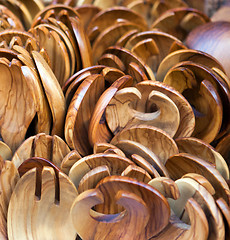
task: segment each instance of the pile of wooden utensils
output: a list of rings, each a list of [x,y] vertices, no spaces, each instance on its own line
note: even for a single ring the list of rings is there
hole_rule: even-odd
[[[225,6],[211,18],[208,14],[202,0],[197,6],[191,6],[192,1],[172,0],[57,0],[50,1],[32,0],[0,0],[0,209],[0,239],[19,240],[74,240],[78,239],[89,240],[149,240],[219,240],[230,239],[230,182],[229,178],[230,154],[230,57],[229,51],[230,23],[228,14],[230,7]]]

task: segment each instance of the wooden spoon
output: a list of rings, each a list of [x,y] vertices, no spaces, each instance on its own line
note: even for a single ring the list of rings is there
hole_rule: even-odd
[[[151,240],[166,240],[170,235],[170,239],[175,240],[185,240],[190,239],[205,240],[208,238],[209,232],[209,227],[207,219],[204,212],[199,204],[192,198],[190,198],[186,203],[185,208],[190,220],[190,225],[186,224],[173,215],[170,218],[170,222],[168,226],[158,235],[156,237],[152,237]]]
[[[184,207],[186,203],[189,198],[192,198],[197,201],[203,210],[207,218],[209,227],[208,239],[225,239],[224,237],[225,233],[224,230],[223,219],[219,210],[216,205],[214,200],[210,193],[203,187],[198,183],[192,179],[187,178],[183,178],[176,181],[176,183],[179,189],[180,193],[180,198],[176,200],[170,199],[168,199],[170,206],[177,216],[179,216],[183,221],[188,222],[188,217],[186,213],[184,211]]]
[[[68,177],[60,171],[57,179],[53,168],[48,167],[44,167],[40,177],[40,182],[35,167],[23,175],[23,177],[19,180],[16,188],[15,188],[10,201],[7,219],[8,237],[11,239],[27,238],[44,239],[62,239],[67,237],[71,239],[75,238],[76,234],[70,215],[70,209],[74,200],[78,194],[76,189]],[[34,193],[39,190],[37,188],[41,189],[41,195],[36,198]],[[43,225],[39,225],[42,221]],[[21,218],[23,215],[23,222]],[[58,194],[58,200],[56,197]],[[63,223],[63,217],[65,220]]]
[[[157,177],[159,178],[155,178],[147,183],[156,189],[164,196],[167,198],[171,198],[175,200],[179,198],[180,197],[180,193],[178,187],[172,179],[165,177]]]
[[[111,143],[116,145],[120,140],[131,140],[140,143],[151,150],[160,160],[164,165],[165,163],[169,157],[177,153],[178,153],[178,149],[173,139],[167,134],[163,131],[159,129],[152,126],[144,125],[140,125],[138,126],[134,126],[130,128],[125,129],[114,136],[114,137],[111,141]]]
[[[195,9],[183,7],[180,8],[170,9],[163,13],[159,18],[154,21],[151,27],[159,29],[164,32],[168,33],[178,38],[183,41],[186,37],[189,32],[197,27],[206,23],[210,21],[210,19],[205,14],[200,11],[196,9]]]
[[[0,114],[1,118],[1,134],[2,138],[9,146],[12,149],[13,153],[24,140],[29,126],[35,116],[36,112],[36,107],[32,95],[20,68],[20,63],[16,60],[12,60],[10,66],[5,63],[1,61],[0,63],[1,73],[1,81],[0,88],[2,93],[1,104]],[[13,105],[8,103],[14,103]],[[27,111],[28,108],[31,111]]]
[[[118,90],[127,86],[129,86],[132,84],[133,80],[131,76],[126,75],[118,79],[106,90],[103,93],[100,97],[94,109],[89,126],[88,136],[91,146],[98,142],[108,142],[111,140],[112,136],[106,124],[105,119],[104,113],[107,106],[111,99]]]
[[[79,195],[79,196],[75,201],[71,210],[71,213],[76,230],[83,239],[114,239],[118,238],[127,239],[148,239],[163,230],[168,223],[169,219],[169,210],[167,201],[160,193],[150,186],[132,179],[125,177],[110,176],[105,178],[97,185],[96,189],[89,190]],[[102,203],[106,211],[101,214],[97,212],[89,212],[92,207],[99,203]],[[124,206],[125,210],[123,213],[113,214],[115,213],[113,207],[116,207],[116,203]],[[158,214],[165,216],[159,219]],[[153,210],[156,214],[150,214]]]
[[[119,175],[125,170],[127,166],[135,164],[132,161],[127,158],[119,156],[115,154],[108,154],[100,153],[98,154],[94,154],[84,157],[76,162],[71,168],[69,172],[69,176],[77,188],[78,188],[80,182],[83,176],[91,170],[99,166],[103,166],[104,165],[108,167],[111,175]]]
[[[56,134],[60,136],[63,136],[63,132],[65,116],[65,101],[63,93],[59,84],[55,76],[50,68],[44,59],[38,52],[34,51],[32,52],[33,58],[34,60],[39,73],[40,78],[45,91],[46,96],[48,100],[49,104],[52,114],[53,121],[53,125],[51,133],[52,135]]]
[[[93,43],[92,48],[93,56],[93,60],[94,64],[96,63],[99,58],[107,48],[111,46],[116,45],[116,43],[122,35],[129,31],[136,29],[138,29],[140,32],[140,27],[137,25],[131,22],[121,22],[106,28],[106,29],[99,34]]]
[[[175,180],[180,178],[184,175],[188,173],[196,173],[204,176],[212,185],[215,190],[215,194],[214,197],[217,198],[222,197],[228,204],[229,202],[229,188],[226,182],[219,172],[209,163],[206,161],[186,153],[180,153],[169,158],[166,163],[165,165],[168,171],[171,178]]]
[[[2,141],[0,141],[0,155],[3,160],[11,160],[11,159],[13,155],[12,151],[8,145]]]
[[[220,172],[224,179],[229,179],[229,170],[226,162],[222,156],[214,149],[210,145],[199,139],[190,137],[191,138],[179,138],[175,140],[179,150],[179,152],[184,153],[188,153],[197,157],[198,157],[215,165],[216,169]]]
[[[154,126],[160,128],[173,137],[177,131],[179,125],[180,119],[179,111],[176,106],[172,100],[162,93],[154,90],[150,92],[147,98],[144,96],[145,92],[140,92],[137,88],[129,87],[118,91],[111,100],[109,104],[106,108],[106,118],[108,125],[113,133],[115,134],[123,129],[123,128],[138,124],[144,124]],[[142,95],[144,99],[142,101]]]
[[[115,145],[125,153],[128,158],[132,158],[134,154],[139,156],[146,160],[149,164],[153,166],[161,176],[165,176],[169,177],[167,170],[164,165],[160,160],[156,154],[151,151],[151,150],[140,143],[136,142],[137,141],[125,140],[119,140]]]
[[[84,156],[88,154],[92,153],[92,149],[89,143],[88,136],[88,132],[90,121],[93,115],[94,109],[105,87],[104,84],[105,84],[104,79],[101,75],[95,74],[91,75],[84,80],[78,88],[73,97],[69,106],[66,117],[65,126],[65,138],[68,144],[72,149],[76,149],[80,154]]]
[[[212,68],[214,67],[221,70],[221,71],[225,71],[224,70],[222,66],[213,56],[208,54],[204,52],[199,51],[190,49],[182,49],[173,52],[166,56],[161,62],[157,71],[157,75],[156,77],[157,81],[163,81],[164,77],[169,70],[170,69],[175,65],[180,62],[187,61],[191,61],[197,63],[202,64],[208,67]]]
[[[145,81],[137,84],[136,87],[139,91],[143,93],[142,96],[142,100],[145,101],[147,100],[144,100],[148,97],[152,90],[153,91],[158,91],[164,94],[170,98],[176,105],[179,111],[180,115],[180,123],[177,131],[175,135],[175,137],[183,136],[187,136],[189,137],[193,133],[195,125],[195,116],[194,116],[192,108],[186,99],[177,91],[169,86],[159,82],[155,81],[156,82],[150,81]]]
[[[66,174],[68,175],[71,168],[78,160],[82,158],[79,153],[75,150],[73,150],[67,154],[63,159],[61,163],[60,169]]]
[[[124,47],[130,50],[130,51],[134,51],[138,56],[143,58],[144,57],[143,61],[146,62],[151,69],[154,73],[157,72],[158,67],[162,60],[171,52],[181,49],[186,49],[186,47],[180,40],[173,36],[163,32],[161,31],[153,30],[151,31],[147,31],[138,33],[132,36],[127,42]],[[145,47],[145,44],[149,45],[148,49],[149,51],[144,50],[146,51],[143,52],[143,47]]]
[[[142,168],[138,166],[133,165],[129,165],[121,174],[121,176],[127,176],[127,177],[135,179],[142,182],[147,183],[152,179],[148,172],[146,171]]]
[[[61,138],[57,136],[53,136],[45,135],[44,133],[40,133],[25,140],[23,143],[17,150],[14,154],[12,158],[12,162],[14,163],[17,168],[27,159],[31,158],[32,157],[41,157],[47,159],[52,162],[59,168],[63,159],[70,151],[69,147],[67,145]]]
[[[128,21],[138,25],[144,31],[147,27],[146,23],[143,17],[133,11],[126,8],[125,7],[117,6],[118,7],[113,7],[100,12],[94,16],[94,17],[89,24],[87,29],[87,33],[91,42],[95,40],[98,35],[109,26],[110,26],[117,22],[118,19],[123,19],[126,21]]]
[[[3,161],[3,159],[1,159],[1,164],[0,168],[1,172],[0,177],[0,186],[1,190],[0,201],[0,228],[0,235],[1,239],[7,240],[8,239],[7,230],[7,216],[8,208],[12,193],[15,187],[15,186],[19,179],[19,174],[14,164],[10,161]]]
[[[94,168],[85,174],[80,181],[78,187],[78,192],[79,194],[90,189],[94,189],[99,182],[104,178],[108,176],[110,176],[110,171],[108,167],[109,166],[104,165],[103,166],[99,166]]]
[[[126,156],[123,151],[119,148],[116,147],[116,146],[109,143],[96,143],[93,148],[93,150],[94,154],[99,153],[104,153],[109,150],[109,151],[114,150],[114,152],[117,152],[115,153],[123,157],[127,157]]]
[[[28,66],[22,66],[21,69],[28,86],[32,94],[33,100],[36,106],[36,110],[37,120],[35,127],[35,133],[43,132],[47,134],[49,134],[51,130],[51,111],[42,86],[38,75],[36,71],[35,70],[35,66],[32,68]],[[31,61],[33,61],[32,59],[31,57]]]

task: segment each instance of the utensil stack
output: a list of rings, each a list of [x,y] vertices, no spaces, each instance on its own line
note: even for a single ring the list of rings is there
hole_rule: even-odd
[[[210,18],[199,9],[191,8],[189,1],[127,0],[114,1],[56,0],[50,1],[32,0],[0,1],[0,107],[0,239],[19,240],[81,239],[86,240],[118,239],[163,240],[169,239],[194,240],[230,239],[230,183],[229,179],[230,155],[230,94],[228,36],[230,29],[229,23],[216,21],[219,17]]]

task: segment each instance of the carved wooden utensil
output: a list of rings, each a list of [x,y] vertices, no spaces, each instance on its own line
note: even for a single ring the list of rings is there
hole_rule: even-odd
[[[159,233],[168,224],[169,218],[169,209],[167,200],[156,190],[149,185],[137,181],[126,177],[111,176],[105,178],[99,183],[95,189],[86,191],[77,197],[71,209],[71,213],[74,225],[76,230],[83,239],[115,239],[119,238],[126,239],[147,239]],[[92,207],[99,203],[104,206],[104,210],[103,214],[92,210]],[[126,209],[121,212],[116,212],[116,203],[122,206]],[[153,210],[155,214],[151,214]]]
[[[169,177],[167,170],[162,162],[155,153],[154,153],[147,147],[138,142],[129,140],[119,140],[115,145],[125,153],[127,157],[132,159],[133,161],[133,156],[134,154],[139,156],[140,157],[141,157],[149,163],[152,167],[156,169],[156,170],[160,175],[161,176],[165,176]]]
[[[1,99],[1,107],[0,111],[1,119],[1,135],[3,139],[9,146],[12,150],[14,152],[17,148],[24,140],[29,126],[33,119],[36,113],[36,108],[33,99],[32,95],[20,68],[21,64],[18,60],[14,59],[10,65],[3,61],[0,61],[1,75],[1,81],[0,88],[4,96]],[[14,103],[13,105],[8,103],[10,102]],[[30,109],[30,111],[26,110]]]
[[[209,227],[207,219],[204,212],[202,208],[197,201],[193,198],[187,198],[185,203],[184,214],[187,214],[189,219],[189,225],[183,221],[172,211],[171,210],[171,214],[168,226],[159,234],[151,239],[164,240],[168,239],[168,236],[174,240],[179,239],[183,240],[192,239],[197,239],[204,240],[208,238],[209,231]],[[172,199],[176,201],[180,199],[180,193],[178,185],[171,179],[163,177],[159,177],[161,178],[156,178],[150,181],[149,184],[159,191],[164,196],[169,199]]]
[[[225,132],[229,125],[228,118],[228,113],[227,109],[229,104],[229,94],[227,85],[220,79],[213,74],[211,69],[207,68],[202,65],[191,62],[183,62],[176,65],[168,71],[164,79],[164,83],[174,87],[178,91],[183,94],[193,107],[196,118],[196,122],[195,129],[193,135],[194,136],[203,140],[209,142],[213,141],[219,132]]]
[[[107,126],[104,114],[106,108],[111,99],[118,90],[127,86],[129,86],[128,87],[132,85],[133,81],[132,77],[128,75],[124,75],[115,81],[109,88],[105,90],[98,100],[93,111],[89,126],[88,135],[89,141],[92,147],[95,143],[102,142],[108,142],[112,139],[112,135]]]
[[[88,154],[92,153],[92,149],[88,139],[88,132],[90,121],[94,111],[94,109],[99,98],[104,90],[105,86],[104,87],[105,82],[103,77],[98,74],[93,74],[86,78],[80,85],[74,95],[71,101],[67,112],[65,124],[65,138],[68,144],[72,149],[75,148],[80,154],[84,156]]]
[[[215,68],[219,69],[224,72],[223,66],[212,56],[204,52],[199,51],[191,49],[182,49],[173,52],[169,54],[164,58],[160,64],[158,69],[157,70],[157,75],[156,77],[157,81],[161,81],[162,82],[167,72],[175,65],[180,62],[186,61],[190,61],[204,65],[210,68]]]
[[[223,220],[221,213],[216,205],[214,198],[211,195],[206,189],[194,180],[188,178],[184,178],[176,181],[178,187],[180,192],[180,197],[176,200],[168,199],[170,206],[177,216],[181,218],[184,222],[188,223],[189,220],[186,212],[184,212],[184,207],[186,203],[189,198],[193,198],[197,202],[198,202],[200,206],[203,210],[205,214],[208,221],[209,228],[208,235],[208,239],[225,239],[225,231],[224,227]]]
[[[143,145],[151,150],[160,160],[164,165],[165,163],[169,157],[179,152],[175,142],[174,141],[170,136],[163,131],[159,129],[152,126],[145,125],[143,124],[144,125],[131,126],[133,127],[122,129],[124,130],[115,135],[113,139],[112,138],[111,143],[115,145],[121,140],[128,140],[135,141],[142,144]]]
[[[137,14],[133,11],[124,7],[118,6],[117,7],[113,7],[100,12],[94,16],[94,17],[89,24],[87,29],[87,33],[91,42],[93,42],[98,36],[98,35],[108,27],[112,25],[117,23],[117,19],[122,19],[123,22],[130,22],[135,24],[139,26],[142,30],[146,30],[147,29],[147,25],[144,19],[141,15]]]
[[[159,18],[154,21],[151,27],[154,29],[155,28],[160,29],[160,30],[168,33],[178,38],[183,41],[186,37],[189,32],[197,27],[206,23],[210,21],[209,17],[200,11],[196,9],[182,7],[180,8],[170,9],[162,14]]]
[[[229,180],[229,169],[227,164],[225,160],[221,155],[221,154],[216,151],[212,146],[199,139],[190,137],[188,138],[178,138],[175,140],[178,147],[180,153],[188,153],[209,162],[214,165],[217,170],[218,170],[225,180]]]
[[[191,136],[194,130],[195,124],[195,117],[191,106],[188,102],[183,96],[182,94],[181,94],[173,88],[157,81],[144,81],[137,84],[136,87],[139,91],[143,93],[142,97],[144,102],[147,96],[148,97],[152,90],[153,91],[158,91],[166,95],[167,96],[174,102],[178,109],[180,114],[180,123],[177,131],[175,135],[175,137],[187,137]]]
[[[193,30],[188,36],[186,40],[186,43],[190,48],[202,51],[208,53],[217,59],[223,66],[226,72],[228,77],[230,77],[229,62],[229,52],[225,50],[229,48],[229,42],[225,40],[228,39],[230,30],[230,23],[226,21],[225,22],[221,21],[219,22],[211,22],[203,25]],[[209,39],[209,41],[206,40]]]
[[[219,172],[219,171],[214,168],[211,164],[206,161],[199,158],[186,153],[180,153],[169,158],[166,163],[165,165],[168,171],[171,178],[175,180],[181,178],[184,174],[191,173],[197,173],[204,176],[212,185],[215,190],[215,194],[214,197],[217,198],[222,197],[229,204],[230,194],[229,188],[225,180]]]
[[[125,157],[122,157],[118,155],[114,154],[99,153],[97,154],[93,154],[82,158],[75,163],[71,168],[69,172],[69,176],[77,188],[78,188],[80,182],[83,177],[90,171],[97,167],[102,166],[107,166],[111,175],[119,175],[130,165],[134,165],[134,163],[129,159]]]
[[[11,197],[11,196],[16,184],[18,181],[20,177],[18,172],[14,164],[10,161],[4,161],[1,157],[0,162],[0,172],[1,170],[0,179],[0,186],[1,190],[0,201],[0,237],[2,240],[6,240],[8,239],[7,230],[7,217],[8,207]]]
[[[164,94],[158,91],[151,91],[148,96],[143,96],[147,93],[140,91],[134,87],[130,87],[118,91],[111,100],[106,108],[106,120],[108,125],[113,133],[115,134],[123,129],[123,128],[138,124],[144,124],[154,126],[165,131],[167,133],[172,137],[176,134],[180,121],[180,116],[178,108],[172,100]]]
[[[17,150],[14,154],[12,158],[12,162],[14,163],[17,168],[26,160],[32,157],[41,157],[46,159],[52,162],[59,168],[63,159],[70,151],[70,150],[66,143],[59,137],[55,135],[56,136],[50,136],[43,133],[40,133],[25,140],[23,143]]]
[[[34,168],[24,174],[18,182],[17,187],[15,188],[10,201],[7,219],[8,219],[7,226],[9,239],[72,239],[74,240],[77,234],[74,228],[70,215],[70,209],[74,200],[78,194],[76,189],[68,177],[60,171],[57,178],[53,168],[48,167],[44,167],[41,173]],[[38,193],[36,197],[35,193]]]
[[[143,60],[151,69],[154,73],[157,72],[158,67],[162,60],[170,53],[180,49],[186,49],[186,47],[180,40],[173,36],[164,32],[155,30],[151,30],[153,31],[147,31],[134,34],[126,43],[124,47],[127,48],[139,58]]]

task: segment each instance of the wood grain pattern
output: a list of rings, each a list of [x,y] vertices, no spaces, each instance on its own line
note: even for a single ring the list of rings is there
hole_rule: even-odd
[[[184,178],[190,178],[194,180],[200,184],[202,186],[213,196],[215,194],[215,190],[209,181],[203,176],[199,174],[195,173],[188,173],[183,176],[181,177]]]
[[[142,100],[145,101],[145,99],[153,90],[161,92],[170,98],[176,105],[179,111],[180,115],[180,123],[177,131],[175,135],[175,138],[181,136],[187,136],[191,136],[194,130],[195,124],[195,117],[191,106],[188,102],[183,96],[182,94],[181,94],[173,88],[169,86],[159,82],[155,81],[156,82],[150,81],[144,81],[142,82],[137,84],[136,87],[140,92],[146,93],[142,96]]]
[[[104,178],[97,186],[96,189],[90,190],[83,193],[76,199],[71,210],[72,215],[76,230],[83,239],[90,239],[94,236],[94,239],[114,239],[118,238],[127,239],[147,239],[157,234],[168,224],[169,218],[169,210],[167,200],[157,191],[149,185],[136,181],[126,177],[120,177],[112,176]],[[101,202],[109,211],[99,215],[97,212],[93,212],[94,217],[89,211],[92,207]],[[114,212],[111,207],[116,203],[124,206],[125,210],[123,213],[119,212],[118,214],[112,215]],[[164,218],[157,218],[158,214],[163,214]],[[112,198],[112,203],[107,201]],[[156,214],[150,214],[153,210]],[[113,221],[115,216],[116,222]]]
[[[127,176],[127,177],[135,179],[142,182],[147,183],[152,179],[148,172],[140,167],[138,166],[133,165],[129,165],[121,174],[121,176]]]
[[[1,73],[1,80],[0,89],[2,93],[0,113],[1,119],[0,129],[2,138],[9,146],[12,149],[13,153],[24,140],[26,135],[27,130],[30,124],[35,116],[36,112],[36,107],[29,87],[28,86],[20,68],[21,66],[16,59],[11,62],[10,66],[5,63],[1,61],[0,63]],[[31,111],[27,111],[28,108]]]
[[[93,5],[87,4],[83,4],[85,5],[82,5],[75,7],[75,9],[79,15],[83,24],[85,30],[86,30],[88,26],[91,21],[96,14],[102,10],[98,7]]]
[[[73,150],[69,152],[63,159],[61,163],[61,166],[60,167],[63,172],[68,175],[70,169],[74,164],[77,161],[82,158],[80,154],[75,150]]]
[[[133,11],[126,8],[124,7],[118,6],[99,12],[96,16],[95,14],[94,18],[89,24],[87,29],[87,33],[89,36],[90,41],[93,42],[98,35],[109,26],[117,22],[117,19],[123,19],[126,21],[128,21],[136,24],[143,30],[147,29],[147,25],[143,17]]]
[[[109,143],[96,143],[93,148],[93,150],[94,154],[99,153],[105,153],[108,149],[109,151],[114,150],[114,152],[117,152],[115,153],[123,157],[127,157],[126,156],[123,151],[119,148],[116,147],[116,146]]]
[[[229,170],[226,162],[222,156],[210,145],[199,139],[191,137],[187,138],[179,138],[175,140],[178,147],[180,153],[188,153],[209,162],[214,165],[216,169],[220,172],[224,179],[229,179]]]
[[[51,68],[53,71],[57,79],[61,86],[63,85],[66,80],[70,77],[71,66],[70,65],[70,59],[68,54],[68,50],[66,46],[57,32],[52,30],[50,32],[45,26],[41,26],[34,29],[29,30],[37,39],[42,47],[45,48],[50,59],[51,64]]]
[[[151,27],[159,29],[164,32],[168,33],[174,36],[183,41],[186,37],[189,32],[197,27],[206,23],[210,21],[210,19],[205,14],[198,10],[190,8],[182,7],[181,8],[171,9],[170,9],[162,14],[159,18],[154,21]]]
[[[219,132],[222,124],[223,114],[223,102],[220,98],[219,92],[216,88],[215,80],[213,81],[211,73],[206,72],[207,77],[204,81],[204,76],[205,72],[202,66],[191,62],[184,62],[184,64],[178,64],[167,73],[163,82],[173,87],[185,96],[185,97],[194,108],[195,115],[196,119],[196,123],[193,135],[194,136],[203,140],[209,143],[209,142],[213,141]],[[193,66],[190,68],[185,66],[189,66]],[[172,79],[178,79],[176,81]]]
[[[141,167],[143,169],[147,171],[152,178],[156,178],[160,177],[160,175],[156,169],[147,161],[142,157],[136,154],[132,154],[131,157],[132,161],[137,165]]]
[[[215,190],[215,194],[214,197],[217,198],[222,197],[227,202],[229,202],[229,188],[226,182],[219,172],[209,163],[201,159],[186,153],[180,153],[169,158],[166,163],[165,165],[168,171],[171,178],[175,180],[180,178],[184,175],[188,173],[196,173],[204,176],[211,183]]]
[[[138,155],[144,159],[151,165],[152,165],[161,176],[165,176],[169,177],[167,170],[164,165],[160,160],[156,154],[151,151],[151,150],[140,143],[135,141],[127,140],[119,140],[115,145],[125,153],[128,158],[132,159],[132,157],[134,154]]]
[[[164,58],[171,52],[180,49],[186,49],[186,47],[180,40],[173,36],[164,32],[155,30],[150,30],[152,31],[146,31],[138,33],[132,36],[127,42],[124,47],[130,50],[130,51],[134,51],[137,46],[141,43],[144,43],[147,39],[154,47],[155,51],[150,50],[151,52],[146,55],[145,54],[145,60],[143,59],[144,62],[148,64],[148,65],[154,73],[156,73],[159,65]],[[136,55],[140,58],[142,54],[142,53]],[[148,57],[147,59],[146,57],[147,55]]]
[[[36,105],[37,122],[35,126],[35,133],[43,132],[47,134],[49,134],[51,130],[51,111],[49,105],[42,87],[42,85],[38,76],[36,72],[31,68],[27,66],[22,66],[21,69],[24,76],[27,82],[27,84],[31,91],[33,98],[33,100]]]
[[[41,196],[36,199],[35,195],[36,172],[35,168],[27,172],[19,181],[12,195],[9,206],[7,227],[8,229],[8,235],[10,239],[54,239],[62,239],[67,237],[67,239],[74,239],[76,236],[76,232],[72,224],[72,221],[70,217],[70,209],[74,200],[78,194],[74,186],[67,176],[61,173],[60,172],[57,180],[53,169],[48,167],[44,167],[41,176],[42,181],[37,183],[41,188]],[[55,193],[57,190],[59,194],[59,200],[55,199]],[[55,181],[59,181],[59,188],[54,186],[57,186]]]
[[[63,93],[59,84],[57,80],[52,71],[42,56],[37,52],[33,51],[32,53],[33,57],[34,60],[39,73],[40,78],[42,82],[47,99],[52,113],[53,125],[51,133],[53,135],[58,135],[62,137],[63,136],[63,132],[65,116],[66,111],[65,100]]]
[[[156,80],[162,82],[164,78],[164,77],[169,70],[170,69],[179,62],[186,61],[191,61],[197,63],[202,64],[208,67],[212,68],[214,67],[223,71],[224,71],[223,67],[222,66],[213,56],[206,53],[191,49],[182,49],[173,52],[167,55],[161,62],[157,71]]]
[[[39,174],[41,174],[43,169],[45,166],[53,168],[55,172],[56,176],[57,177],[60,171],[60,169],[58,167],[48,160],[44,158],[37,157],[33,157],[24,161],[18,168],[18,172],[21,178],[25,173],[34,168],[36,168],[37,172],[39,172]]]
[[[100,97],[94,109],[89,126],[88,136],[91,146],[98,142],[108,142],[112,139],[112,135],[107,126],[104,114],[106,108],[108,104],[116,92],[120,89],[124,87],[129,86],[132,84],[133,80],[131,76],[127,75],[124,76],[118,79],[106,90],[103,93]]]
[[[129,74],[132,72],[128,72],[130,68],[129,64],[132,62],[137,64],[142,70],[148,78],[150,80],[155,80],[155,76],[154,76],[153,72],[148,65],[145,64],[143,60],[139,58],[134,54],[131,53],[128,49],[116,46],[112,46],[112,47],[107,48],[104,53],[105,54],[110,54],[116,57],[112,57],[114,58],[118,58],[123,64],[125,68],[123,71],[127,74]],[[100,58],[98,61],[99,64],[105,64],[100,62]],[[104,55],[101,56],[102,60]],[[134,79],[135,80],[134,76],[132,76]],[[108,64],[105,65],[109,66]]]
[[[175,240],[180,240],[195,239],[204,240],[208,238],[209,232],[209,227],[207,219],[204,212],[199,204],[192,198],[190,198],[186,203],[185,207],[185,211],[189,214],[190,224],[188,225],[179,220],[176,216],[171,216],[170,220],[170,224],[157,236],[150,239],[152,240],[166,240],[170,235],[170,239]]]
[[[124,171],[126,167],[130,165],[135,165],[132,161],[127,158],[119,156],[115,154],[107,154],[101,153],[97,154],[94,154],[84,157],[76,162],[72,167],[69,172],[69,177],[78,189],[79,183],[84,175],[96,167],[104,165],[108,167],[111,175],[119,175]]]
[[[65,138],[68,144],[72,149],[76,149],[80,154],[84,156],[91,153],[92,149],[89,143],[88,136],[88,131],[90,122],[93,115],[94,109],[101,95],[104,90],[105,86],[104,78],[100,75],[93,74],[95,75],[91,75],[84,80],[78,88],[73,97],[69,106],[66,117],[65,126]]]
[[[76,19],[77,18],[70,17],[70,19],[74,34],[80,53],[81,60],[81,64],[82,68],[86,68],[93,65],[93,58],[92,51],[88,36],[85,31],[84,28],[84,27],[81,21]]]
[[[138,1],[122,1],[124,2],[128,2],[124,4],[129,8],[145,17],[146,20],[148,24],[148,26],[152,26],[151,25],[155,19],[156,19],[162,14],[169,9],[173,8],[182,7],[187,7],[187,5],[185,2],[179,1],[170,1],[166,0],[162,1],[148,1],[144,2],[140,0],[136,0]]]
[[[108,167],[109,166],[104,165],[103,166],[99,166],[94,168],[84,175],[80,181],[78,187],[78,192],[79,194],[90,189],[94,189],[99,182],[104,178],[108,176],[110,176],[110,171]]]
[[[223,219],[220,212],[215,203],[215,201],[209,192],[203,187],[200,184],[193,180],[188,178],[184,178],[176,181],[176,183],[179,189],[180,193],[180,198],[176,200],[168,199],[170,206],[179,218],[180,217],[183,221],[188,222],[188,216],[186,212],[184,212],[184,207],[186,203],[189,198],[192,198],[199,203],[199,204],[203,210],[207,218],[209,227],[208,238],[209,239],[224,239],[224,231]]]
[[[61,138],[57,136],[53,136],[45,135],[44,133],[40,133],[25,140],[23,143],[17,150],[14,154],[12,158],[12,162],[14,163],[17,168],[26,160],[32,157],[41,157],[47,159],[52,162],[59,167],[60,167],[61,163],[63,159],[70,151],[69,147],[67,145]]]
[[[220,198],[216,200],[216,203],[222,214],[222,215],[224,221],[225,227],[225,239],[229,239],[230,237],[230,210],[229,206],[225,201],[223,198]]]
[[[136,29],[138,29],[140,32],[140,27],[132,22],[121,22],[106,28],[106,29],[99,34],[93,43],[92,47],[93,59],[94,64],[96,63],[99,58],[107,48],[111,46],[116,45],[116,43],[122,35],[129,31]]]
[[[143,96],[147,93],[143,92],[140,92],[137,88],[133,87],[123,89],[119,90],[110,101],[106,109],[106,120],[111,131],[115,134],[125,128],[133,125],[140,124],[144,124],[154,126],[163,130],[173,137],[177,131],[179,125],[180,119],[179,111],[173,101],[164,94],[160,92],[154,90],[150,92],[148,96]]]
[[[2,141],[0,141],[0,155],[3,160],[11,160],[12,156],[13,156],[13,152],[12,151],[8,145]]]
[[[149,182],[147,183],[156,189],[164,196],[167,198],[171,198],[175,200],[179,198],[180,197],[180,193],[178,187],[172,179],[165,177],[158,177],[153,179]]]
[[[130,128],[125,129],[118,134],[114,136],[114,137],[111,141],[112,144],[116,144],[118,141],[123,140],[128,140],[135,141],[142,144],[143,145],[151,150],[160,160],[164,164],[170,156],[174,155],[174,154],[178,153],[178,149],[173,139],[167,134],[163,131],[159,129],[152,126],[144,125],[137,125],[139,126],[134,126]]]
[[[230,159],[229,155],[230,156],[229,152],[230,140],[230,134],[228,134],[223,138],[222,138],[220,142],[217,144],[216,149],[223,157],[225,160],[229,168],[230,164]]]
[[[12,162],[10,161],[3,161],[3,159],[1,159],[1,165],[0,184],[1,191],[0,200],[0,235],[1,239],[6,240],[8,239],[7,230],[7,216],[8,208],[12,193],[15,187],[15,186],[19,179],[19,174],[16,168]]]

